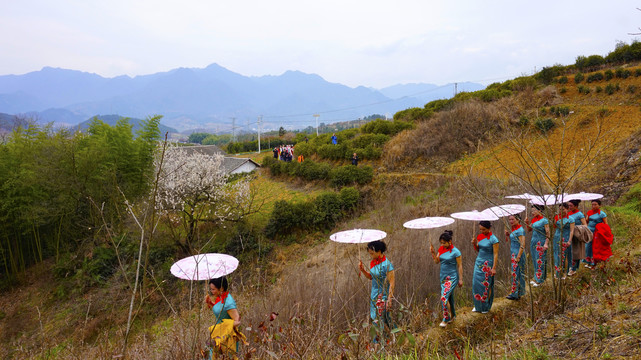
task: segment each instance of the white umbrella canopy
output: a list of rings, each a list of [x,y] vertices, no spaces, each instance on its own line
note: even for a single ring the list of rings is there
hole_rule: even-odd
[[[554,194],[549,194],[541,196],[532,196],[530,202],[536,205],[549,206],[557,204],[560,204],[570,199],[567,198],[568,194],[552,195]]]
[[[529,200],[535,195],[532,195],[527,193],[523,193],[525,194],[515,195],[505,196],[505,198],[516,199]]]
[[[426,217],[424,218],[420,218],[405,222],[403,225],[405,228],[412,229],[428,229],[441,227],[449,225],[455,222],[455,219],[448,217]]]
[[[384,231],[373,229],[354,229],[352,230],[348,230],[335,233],[330,236],[330,240],[341,243],[352,243],[350,244],[367,243],[373,241],[380,240],[384,239],[387,235]]]
[[[581,192],[579,193],[571,194],[564,197],[566,201],[567,200],[574,200],[589,201],[599,199],[604,197],[604,195],[596,193],[589,193]]]
[[[491,207],[487,209],[483,210],[483,212],[488,212],[493,214],[499,217],[503,217],[512,215],[517,214],[523,212],[527,208],[523,205],[517,204],[505,204],[507,205],[502,205]]]
[[[494,221],[500,219],[496,215],[490,212],[473,210],[473,211],[462,212],[454,213],[450,215],[452,218],[464,220],[479,221]]]
[[[170,272],[175,276],[182,279],[195,281],[202,280],[207,280],[224,276],[230,274],[238,267],[239,261],[234,257],[230,255],[215,253],[210,253],[206,254],[200,254],[184,258],[171,265]]]

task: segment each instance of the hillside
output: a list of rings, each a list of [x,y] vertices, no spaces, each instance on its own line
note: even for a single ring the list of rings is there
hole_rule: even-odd
[[[264,168],[247,178],[252,203],[261,207],[241,220],[196,224],[193,245],[203,251],[231,253],[239,258],[242,266],[229,277],[249,344],[241,352],[247,358],[422,359],[426,358],[471,359],[641,358],[640,325],[641,218],[639,97],[641,89],[641,65],[634,63],[610,65],[604,63],[581,73],[573,66],[563,67],[550,77],[536,76],[519,78],[397,113],[394,121],[374,121],[362,127],[338,132],[338,145],[332,145],[328,133],[296,144],[296,154],[306,154],[302,164],[263,159]],[[168,275],[169,266],[182,256],[189,230],[189,213],[167,211],[158,216],[152,240],[144,247],[135,219],[126,214],[145,214],[145,202],[104,212],[96,206],[85,208],[80,197],[54,200],[93,214],[99,227],[69,228],[83,232],[70,252],[49,257],[22,271],[0,296],[0,356],[11,358],[121,358],[129,308],[137,315],[128,338],[128,357],[144,359],[195,358],[204,343],[212,313],[200,307],[205,284],[191,284]],[[476,254],[469,241],[479,232],[474,222],[458,221],[448,227],[454,231],[454,245],[461,250],[465,285],[454,293],[458,316],[445,330],[438,327],[441,318],[439,268],[429,256],[429,243],[436,244],[441,230],[404,230],[403,222],[423,216],[437,216],[504,203],[505,195],[555,192],[605,192],[604,207],[614,231],[613,259],[591,270],[581,267],[578,274],[563,281],[549,280],[539,288],[527,287],[526,296],[519,301],[505,300],[511,280],[509,248],[500,236],[499,265],[495,279],[496,302],[488,315],[472,313],[471,275]],[[387,231],[388,257],[394,264],[396,283],[392,317],[398,328],[384,343],[372,344],[371,335],[381,335],[367,320],[370,281],[358,274],[358,260],[370,261],[363,245],[339,244],[327,240],[332,232],[356,228],[374,228]],[[139,252],[145,251],[148,267],[138,291],[131,291]],[[104,195],[118,176],[103,176],[95,194]],[[114,169],[127,169],[128,152],[110,161]],[[492,232],[501,235],[510,226],[503,220],[494,222]],[[33,208],[57,220],[56,229],[66,226],[63,219],[32,204]],[[357,168],[349,165],[351,154],[357,151],[362,161]],[[104,197],[107,204],[118,203],[116,190]],[[79,159],[87,152],[86,160],[101,152],[77,151]],[[356,179],[361,173],[370,171],[371,178]],[[135,170],[123,174],[138,180]],[[37,258],[37,245],[27,249]],[[552,217],[557,207],[550,207],[546,215]],[[20,147],[28,157],[33,149]],[[259,161],[266,155],[252,155]]]

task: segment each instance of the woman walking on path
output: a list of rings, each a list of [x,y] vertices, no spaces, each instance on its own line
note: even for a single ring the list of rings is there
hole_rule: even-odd
[[[560,214],[555,216],[554,221],[555,232],[553,242],[555,274],[556,279],[562,276],[563,280],[568,271],[569,265],[572,259],[571,239],[573,235],[575,223],[572,219],[569,219],[568,211],[569,207],[567,203],[560,204]]]
[[[546,267],[547,251],[549,244],[550,229],[548,220],[542,214],[544,207],[540,205],[533,205],[532,210],[533,217],[529,223],[526,218],[526,224],[528,231],[532,232],[530,247],[534,273],[533,279],[530,284],[536,288],[546,280]]]
[[[453,246],[452,241],[453,232],[447,229],[439,238],[440,246],[437,254],[433,246],[430,241],[430,251],[435,262],[440,265],[440,275],[441,289],[440,298],[443,310],[443,319],[439,326],[445,327],[456,317],[454,302],[454,290],[457,286],[463,286],[461,252]]]
[[[474,307],[472,311],[475,312],[487,313],[492,307],[494,296],[494,277],[496,273],[496,267],[498,260],[499,241],[491,231],[491,223],[488,221],[480,221],[479,226],[480,233],[476,238],[472,240],[472,245],[478,253],[474,266],[473,283],[472,287]]]
[[[369,273],[365,268],[361,260],[359,263],[359,269],[368,279],[372,280],[372,284],[370,296],[370,318],[374,321],[381,317],[386,325],[391,326],[390,318],[387,312],[391,309],[395,284],[394,267],[384,254],[387,248],[383,241],[378,240],[367,243],[367,250],[371,258]]]
[[[512,215],[507,218],[511,226],[511,231],[505,230],[506,240],[510,240],[511,262],[511,276],[512,280],[511,287],[511,293],[506,298],[510,300],[518,300],[521,296],[525,295],[525,275],[524,277],[525,261],[524,255],[525,249],[525,231],[519,223],[520,219],[518,215]]]

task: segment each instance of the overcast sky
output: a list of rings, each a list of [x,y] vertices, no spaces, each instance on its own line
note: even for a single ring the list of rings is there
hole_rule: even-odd
[[[526,74],[547,65],[573,63],[577,55],[606,54],[613,49],[617,41],[630,42],[641,25],[641,12],[634,1],[607,2],[602,0],[525,2],[521,1],[369,0],[239,0],[233,1],[205,0],[114,0],[104,1],[82,0],[0,0],[0,75],[28,73],[49,66],[86,71],[109,77],[126,74],[131,76],[154,73],[180,67],[205,67],[213,62],[242,75],[278,75],[287,70],[297,70],[320,75],[327,80],[355,87],[361,85],[379,88],[395,84],[424,82],[439,84],[468,81],[487,83]]]

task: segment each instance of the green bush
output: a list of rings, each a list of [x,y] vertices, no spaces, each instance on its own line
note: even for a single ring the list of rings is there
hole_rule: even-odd
[[[576,68],[581,71],[587,70],[588,71],[596,68],[604,64],[605,64],[605,60],[602,56],[598,55],[592,55],[588,57],[582,56],[578,56],[575,62]]]
[[[361,132],[365,134],[375,134],[394,135],[401,131],[412,128],[414,126],[410,123],[405,121],[398,120],[390,121],[379,119],[372,121],[367,123],[361,127]]]
[[[558,81],[559,84],[564,84],[568,83],[568,78],[567,76],[563,76],[559,78]]]
[[[604,74],[600,72],[596,72],[596,73],[591,74],[587,77],[586,82],[589,83],[597,81],[600,81],[604,79]]]
[[[588,86],[579,85],[577,88],[578,92],[581,94],[586,94],[586,95],[590,93],[591,91],[590,87]]]
[[[605,80],[608,81],[614,78],[614,72],[611,70],[609,69],[605,71]]]
[[[617,68],[615,72],[615,77],[618,78],[624,79],[628,78],[631,74],[630,70],[627,69]]]
[[[635,85],[629,85],[627,88],[627,92],[631,94],[634,94],[636,92],[637,88]]]
[[[585,76],[580,72],[574,76],[575,85],[580,83],[584,80]]]
[[[276,202],[265,229],[266,236],[272,239],[279,237],[284,238],[290,237],[293,233],[301,231],[318,230],[326,230],[334,227],[337,221],[339,221],[357,208],[360,198],[358,190],[351,188],[344,188],[340,193],[330,192],[323,193],[311,200],[295,203],[281,200]]]
[[[336,145],[330,144],[326,144],[318,147],[317,152],[318,156],[324,159],[337,160],[349,159],[351,156],[350,149],[347,148],[346,144],[340,143]]]
[[[373,169],[369,166],[360,166],[347,165],[338,167],[331,170],[329,176],[331,185],[338,188],[349,185],[358,184],[363,185],[372,181],[373,177]]]
[[[523,115],[521,115],[519,119],[518,124],[519,126],[524,127],[528,125],[529,125],[529,120],[527,116]]]
[[[560,94],[563,94],[567,92],[567,88],[565,87],[563,87],[559,90]]]
[[[641,76],[641,68],[637,68],[636,70],[635,68],[635,77],[637,77]]]
[[[555,125],[554,121],[550,118],[545,118],[547,119],[538,119],[535,123],[535,127],[542,133],[546,133],[555,127]]]
[[[598,93],[601,93],[603,90],[604,89],[600,86],[596,86],[595,90],[597,94]]]
[[[606,85],[605,90],[606,94],[611,95],[616,91],[616,86],[610,83]]]

